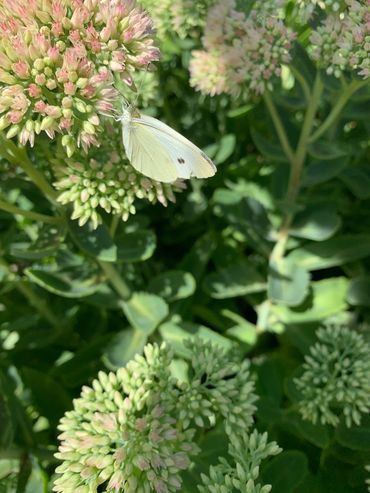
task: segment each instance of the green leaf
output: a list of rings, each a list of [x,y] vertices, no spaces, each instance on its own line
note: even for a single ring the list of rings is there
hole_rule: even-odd
[[[308,467],[308,461],[306,455],[300,451],[290,450],[289,451],[285,451],[272,459],[262,471],[262,476],[265,483],[273,485],[272,486],[273,491],[280,493],[293,493],[300,483],[302,483],[309,472]]]
[[[343,277],[325,279],[312,283],[312,296],[307,299],[304,304],[295,309],[282,306],[274,306],[270,309],[276,318],[286,324],[290,324],[309,323],[322,320],[346,309],[347,305],[345,300],[349,282],[347,278]]]
[[[155,293],[165,299],[169,302],[189,297],[195,292],[196,284],[194,277],[188,272],[174,270],[165,272],[152,279],[148,287],[148,291]]]
[[[79,226],[77,221],[71,219],[68,223],[70,232],[74,240],[81,249],[83,251],[93,257],[102,261],[111,262],[115,262],[117,259],[117,247],[114,243],[109,233],[108,229],[104,224],[100,225],[94,230],[91,222],[89,222],[82,226]]]
[[[167,303],[160,297],[155,295],[142,292],[135,292],[128,301],[122,303],[123,310],[130,324],[136,329],[143,332],[147,335],[150,335],[167,316],[169,312]]]
[[[256,343],[258,336],[257,326],[253,324],[238,314],[232,311],[226,309],[221,311],[221,314],[237,324],[226,330],[226,333],[228,337],[234,338],[243,343],[252,346]]]
[[[32,468],[24,493],[47,493],[48,489],[48,481],[47,476],[45,473],[36,462],[35,460],[32,460]]]
[[[266,284],[260,274],[251,266],[243,262],[239,262],[216,272],[208,275],[205,278],[203,286],[207,293],[214,298],[221,299],[230,298],[263,291],[266,289]]]
[[[190,272],[193,276],[196,281],[200,279],[208,263],[211,256],[217,245],[214,235],[208,232],[197,239],[192,248],[177,266],[179,270]]]
[[[216,164],[221,164],[225,162],[233,153],[235,148],[236,142],[236,138],[234,134],[228,134],[223,136],[220,140],[218,144],[219,148],[215,156],[214,160]]]
[[[85,273],[76,268],[65,269],[59,272],[48,271],[47,269],[35,268],[27,268],[24,272],[29,279],[39,286],[52,293],[68,298],[79,298],[91,295],[97,291],[101,285],[98,274],[85,269]]]
[[[286,412],[281,418],[279,423],[288,433],[292,433],[300,438],[305,440],[313,444],[318,447],[323,449],[328,447],[330,443],[329,427],[324,425],[318,424],[315,425],[308,421],[302,419],[298,414],[290,412]]]
[[[341,220],[335,208],[332,204],[315,204],[313,207],[307,206],[303,212],[296,214],[294,221],[290,229],[290,234],[294,236],[316,241],[324,241],[334,235],[341,225]]]
[[[370,197],[370,172],[367,166],[363,165],[364,166],[353,166],[344,170],[340,175],[340,178],[354,195],[360,199],[366,199]]]
[[[304,269],[288,259],[280,259],[271,262],[269,267],[268,286],[268,298],[274,303],[290,306],[296,306],[301,304],[307,295],[310,279],[309,273]]]
[[[244,116],[250,112],[255,106],[252,104],[247,104],[240,107],[228,111],[227,116],[230,118],[240,118]]]
[[[254,142],[257,148],[261,153],[263,155],[269,159],[271,159],[276,162],[286,162],[287,158],[282,149],[280,145],[271,143],[270,139],[267,139],[254,129],[252,129],[251,134]]]
[[[151,230],[141,230],[139,231],[131,232],[129,233],[125,232],[122,234],[116,236],[115,241],[117,245],[117,257],[118,261],[127,262],[133,262],[144,261],[150,258],[154,253],[156,246],[156,236]]]
[[[351,280],[347,295],[347,300],[349,304],[356,306],[363,306],[370,307],[370,276],[360,276]]]
[[[347,155],[348,151],[342,146],[337,142],[333,143],[324,141],[318,141],[309,145],[308,150],[310,155],[316,159],[325,160],[331,160],[340,158]]]
[[[345,425],[344,421],[342,419],[336,430],[335,437],[338,443],[353,450],[366,451],[370,451],[370,417],[367,415],[362,418],[361,426],[356,426],[354,425],[349,428]]]
[[[147,342],[147,334],[141,330],[130,327],[117,333],[113,338],[105,349],[102,358],[106,366],[111,370],[115,370],[126,365],[137,354],[141,354],[145,345]]]
[[[328,240],[318,243],[308,243],[302,247],[293,251],[288,257],[291,260],[310,271],[343,265],[365,257],[370,256],[370,235],[364,234],[356,235],[339,235]]]
[[[331,160],[315,161],[308,165],[304,170],[302,180],[302,185],[307,187],[311,187],[318,184],[323,183],[339,175],[343,169],[347,166],[348,162],[348,157],[342,157]]]
[[[53,378],[44,372],[39,371],[35,369],[26,367],[22,369],[23,380],[32,392],[32,399],[39,409],[42,414],[55,424],[67,409],[68,410],[71,406],[71,398],[64,388]]]
[[[230,340],[205,326],[186,322],[179,323],[167,322],[160,325],[159,332],[164,341],[168,342],[174,349],[177,355],[181,357],[189,357],[189,351],[183,344],[184,340],[197,336],[207,341],[214,343],[227,350],[231,348],[234,344]]]
[[[64,228],[60,228],[50,225],[44,225],[37,231],[37,239],[31,243],[11,243],[9,252],[13,257],[31,260],[34,259],[41,259],[47,256],[54,254],[59,247],[65,236]]]

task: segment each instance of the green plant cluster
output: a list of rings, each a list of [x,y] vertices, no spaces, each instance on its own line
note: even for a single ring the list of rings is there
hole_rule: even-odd
[[[212,179],[162,184],[138,175],[124,157],[119,124],[112,118],[102,118],[99,147],[79,148],[68,158],[59,133],[53,140],[43,132],[35,136],[34,146],[22,145],[7,127],[0,135],[0,493],[77,493],[141,491],[195,493],[365,493],[370,487],[370,140],[369,32],[349,29],[366,19],[355,15],[361,8],[370,20],[369,1],[225,1],[224,5],[239,11],[232,19],[242,37],[255,19],[263,33],[292,32],[288,58],[278,68],[279,52],[273,60],[274,71],[256,91],[254,86],[238,93],[217,88],[211,95],[197,90],[211,87],[212,77],[201,86],[193,83],[196,56],[208,56],[205,71],[224,61],[215,58],[220,37],[214,37],[207,16],[217,2],[188,0],[176,0],[168,11],[168,2],[143,1],[156,22],[161,58],[153,71],[133,73],[138,96],[115,78],[114,89],[192,140],[214,160],[218,171]],[[252,52],[253,74],[258,73],[260,59]],[[350,52],[357,34],[356,57]],[[238,71],[232,84],[242,84]],[[0,77],[0,91],[7,85]]]

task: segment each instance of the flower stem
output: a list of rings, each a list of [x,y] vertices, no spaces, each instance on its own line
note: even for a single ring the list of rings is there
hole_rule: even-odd
[[[126,301],[131,297],[131,290],[127,284],[122,278],[112,263],[102,261],[98,261],[102,269],[106,275],[109,281],[123,300]]]
[[[267,107],[269,111],[275,127],[278,136],[283,149],[290,163],[294,162],[294,153],[291,146],[284,127],[281,120],[275,105],[271,97],[271,95],[267,90],[264,94],[264,99]]]
[[[45,178],[43,174],[34,167],[27,154],[25,147],[19,148],[12,140],[5,138],[0,132],[0,154],[8,161],[12,164],[21,167],[31,180],[44,194],[54,205],[56,203],[57,193],[50,185]]]
[[[340,113],[352,95],[358,90],[365,85],[369,81],[360,81],[356,80],[345,86],[335,105],[333,107],[331,111],[325,120],[317,130],[310,136],[309,141],[311,143],[315,141],[323,135],[330,127],[338,117]]]
[[[46,319],[50,324],[59,329],[61,324],[59,319],[51,310],[46,302],[38,296],[26,281],[21,281],[16,284],[16,288],[25,296],[31,305],[35,307],[42,317]]]
[[[299,191],[303,166],[306,158],[309,139],[322,92],[324,87],[319,74],[317,74],[311,96],[309,100],[296,151],[292,154],[283,147],[291,166],[288,186],[285,199],[286,213],[278,234],[278,239],[271,253],[270,260],[275,260],[280,259],[284,256],[289,235],[289,231],[294,215],[295,204]],[[278,128],[276,125],[276,118],[271,114],[276,127],[278,133]]]
[[[22,215],[22,216],[33,220],[40,221],[45,223],[54,224],[59,224],[63,219],[59,217],[50,216],[38,213],[32,211],[28,211],[21,209],[13,204],[9,204],[4,201],[0,200],[0,209],[13,214]]]
[[[34,167],[32,163],[28,157],[26,152],[23,152],[18,164],[28,176],[31,180],[44,194],[51,203],[56,204],[57,193],[50,185],[45,178],[43,174]]]

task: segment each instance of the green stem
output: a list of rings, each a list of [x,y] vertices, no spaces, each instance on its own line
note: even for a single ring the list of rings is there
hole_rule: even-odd
[[[276,260],[281,258],[285,255],[286,246],[289,236],[289,231],[294,215],[295,204],[299,191],[302,172],[307,153],[307,149],[309,141],[309,137],[313,126],[315,117],[320,100],[321,95],[324,87],[319,74],[317,74],[311,96],[309,101],[297,147],[295,152],[292,157],[286,153],[291,165],[288,187],[285,200],[286,213],[278,234],[278,238],[271,254],[270,260]]]
[[[25,152],[23,152],[18,164],[28,176],[31,180],[44,194],[48,199],[48,200],[54,204],[56,204],[56,200],[58,195],[56,191],[52,188],[45,178],[43,174],[35,168]]]
[[[275,127],[278,136],[283,149],[290,163],[294,162],[294,154],[288,138],[286,132],[272,98],[270,93],[267,90],[264,94],[264,99],[267,107],[269,111]]]
[[[114,215],[111,222],[110,227],[110,233],[112,238],[114,238],[116,231],[121,219],[120,216],[116,215]]]
[[[131,297],[131,291],[129,287],[119,274],[113,264],[109,262],[98,261],[102,269],[106,275],[109,281],[123,300],[126,301]]]
[[[345,86],[335,105],[333,107],[331,111],[325,120],[317,130],[310,136],[309,141],[311,143],[315,141],[319,138],[328,130],[338,117],[344,107],[353,94],[367,83],[369,81],[360,81],[356,80]]]
[[[310,87],[303,75],[295,68],[294,67],[290,67],[291,70],[294,76],[301,86],[305,97],[306,101],[310,101],[311,94]]]
[[[13,204],[9,204],[1,200],[0,201],[0,209],[13,214],[22,215],[22,216],[33,220],[40,221],[51,224],[56,224],[60,223],[62,219],[59,217],[55,217],[42,214],[30,211],[23,210]]]
[[[16,288],[21,292],[31,305],[35,307],[42,317],[46,319],[52,325],[57,328],[59,328],[61,324],[60,320],[51,310],[46,302],[37,295],[26,281],[21,281],[16,284]]]
[[[57,194],[47,181],[42,173],[39,172],[33,165],[29,158],[25,147],[20,148],[11,140],[4,137],[5,136],[0,132],[0,155],[1,155],[12,164],[21,167],[24,171],[34,183],[45,195],[52,203],[56,203]]]

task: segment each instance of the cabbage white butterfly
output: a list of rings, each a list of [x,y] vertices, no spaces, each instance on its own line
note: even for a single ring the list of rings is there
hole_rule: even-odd
[[[117,119],[121,121],[123,143],[127,157],[134,168],[144,175],[155,180],[166,183],[172,182],[179,178],[187,179],[192,177],[205,178],[215,175],[216,167],[206,154],[190,141],[167,125],[155,118],[142,114],[132,106],[125,106],[121,115]]]

